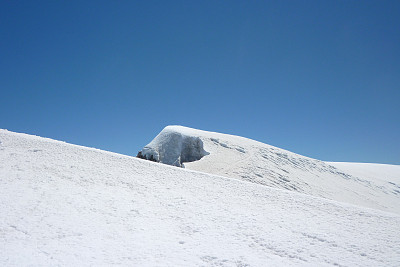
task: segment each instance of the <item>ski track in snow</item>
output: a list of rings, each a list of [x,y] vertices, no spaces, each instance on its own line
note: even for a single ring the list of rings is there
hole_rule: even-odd
[[[7,266],[66,266],[103,266],[107,265],[166,266],[400,266],[400,216],[396,214],[365,208],[247,182],[169,166],[117,154],[27,135],[0,130],[0,266]]]

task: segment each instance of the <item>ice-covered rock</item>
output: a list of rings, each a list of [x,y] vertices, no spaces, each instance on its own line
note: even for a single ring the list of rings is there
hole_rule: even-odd
[[[192,162],[200,159],[204,156],[210,154],[204,150],[202,141],[198,136],[192,135],[187,131],[182,131],[183,127],[177,126],[166,126],[154,139],[139,152],[138,157],[174,166],[182,167],[184,162]]]

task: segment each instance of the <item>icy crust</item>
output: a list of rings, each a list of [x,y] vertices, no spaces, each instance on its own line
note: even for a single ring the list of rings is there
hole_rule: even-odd
[[[162,163],[174,166],[183,167],[183,162],[191,162],[199,160],[204,156],[210,154],[204,150],[202,140],[197,136],[191,134],[187,131],[180,131],[178,126],[167,126],[167,127],[139,152],[138,157]]]

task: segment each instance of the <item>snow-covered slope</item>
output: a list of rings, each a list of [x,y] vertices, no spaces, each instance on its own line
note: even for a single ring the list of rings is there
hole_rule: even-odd
[[[354,176],[364,177],[373,182],[380,185],[381,187],[386,189],[388,194],[390,190],[395,194],[400,194],[400,166],[398,165],[379,164],[369,163],[359,163],[337,162],[330,162],[328,163]]]
[[[238,179],[278,188],[286,189],[334,200],[350,203],[392,212],[400,213],[400,166],[391,166],[390,176],[386,176],[388,180],[378,180],[368,174],[372,171],[380,173],[380,169],[375,166],[363,172],[356,172],[350,171],[342,164],[334,164],[306,157],[269,145],[241,137],[198,130],[180,126],[168,126],[146,147],[148,158],[152,155],[168,160],[169,156],[164,153],[165,149],[157,149],[161,147],[176,147],[176,136],[184,136],[185,138],[200,139],[204,150],[209,153],[197,161],[184,163],[185,168]],[[187,157],[188,150],[178,150]],[[175,151],[175,155],[180,154]],[[168,138],[173,135],[173,138]]]
[[[103,266],[107,265],[144,266],[289,266],[297,265],[328,266],[400,266],[400,215],[341,203],[320,198],[223,177],[178,168],[126,156],[37,137],[0,130],[0,266]]]

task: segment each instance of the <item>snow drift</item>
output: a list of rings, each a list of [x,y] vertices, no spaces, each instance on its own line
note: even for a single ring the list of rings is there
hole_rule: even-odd
[[[198,130],[180,126],[167,126],[152,142],[143,149],[146,155],[161,158],[160,162],[176,166],[180,166],[179,156],[182,155],[181,136],[188,140],[199,140],[199,149],[189,149],[183,155],[190,155],[192,160],[184,164],[185,168],[242,180],[264,185],[303,193],[311,195],[392,212],[400,213],[400,166],[388,165],[392,168],[377,164],[363,165],[364,171],[353,172],[347,165],[326,162],[296,154],[292,152],[242,137]],[[201,151],[208,151],[207,155]]]
[[[400,215],[374,210],[228,178],[178,168],[117,154],[38,137],[0,130],[0,266],[7,266],[233,266],[400,266]]]

